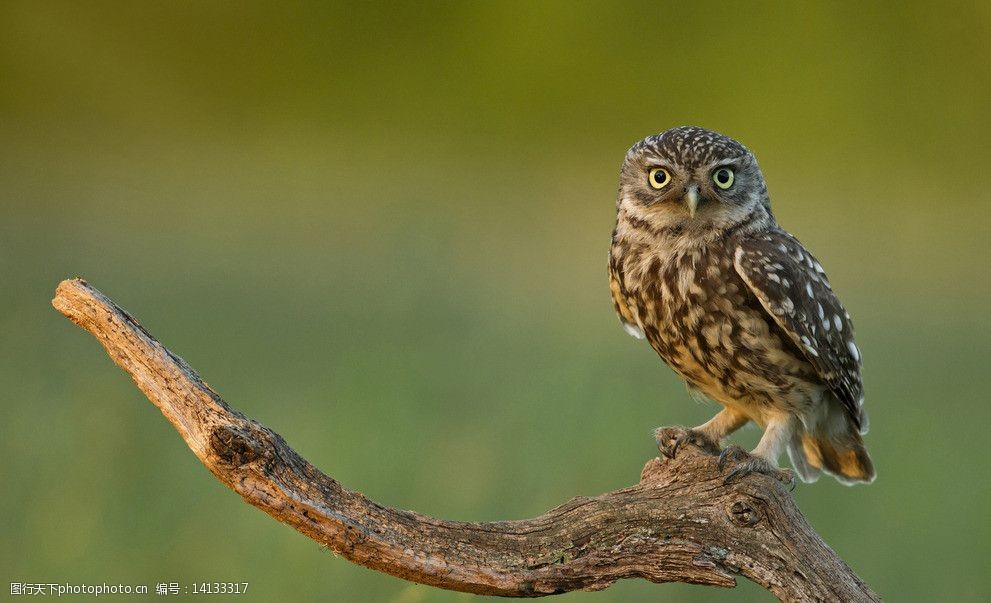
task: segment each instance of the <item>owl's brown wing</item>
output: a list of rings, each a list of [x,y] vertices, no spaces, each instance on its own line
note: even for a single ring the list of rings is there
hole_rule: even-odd
[[[816,370],[819,376],[841,402],[859,431],[866,431],[866,416],[863,410],[863,393],[860,352],[854,341],[852,324],[849,316],[834,293],[820,264],[797,239],[780,229],[757,235],[741,241],[735,251],[735,267],[765,309],[805,355],[806,359]]]

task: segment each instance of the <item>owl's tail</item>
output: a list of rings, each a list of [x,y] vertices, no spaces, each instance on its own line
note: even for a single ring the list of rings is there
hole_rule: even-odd
[[[788,446],[789,459],[804,482],[814,482],[822,471],[833,476],[843,484],[870,483],[875,479],[876,475],[873,463],[867,451],[860,433],[841,409],[831,409],[824,421],[814,426],[812,432],[802,429],[796,430]]]

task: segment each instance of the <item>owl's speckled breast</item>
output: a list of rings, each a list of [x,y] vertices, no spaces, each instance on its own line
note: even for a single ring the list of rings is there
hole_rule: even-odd
[[[708,245],[677,249],[655,246],[628,253],[625,258],[624,288],[628,307],[635,311],[647,339],[664,361],[705,395],[725,405],[738,408],[759,423],[764,412],[783,405],[789,410],[803,411],[817,394],[814,369],[798,353],[791,341],[777,333],[777,328],[733,266],[733,242],[718,240]]]

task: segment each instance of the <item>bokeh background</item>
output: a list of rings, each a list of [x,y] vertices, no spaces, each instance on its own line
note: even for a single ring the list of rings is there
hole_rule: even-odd
[[[757,152],[779,220],[818,254],[857,325],[873,429],[867,440],[880,474],[873,486],[846,488],[828,479],[796,489],[797,502],[820,533],[879,593],[892,600],[987,601],[991,496],[987,450],[991,283],[989,168],[991,157],[991,8],[986,4],[699,4],[541,2],[300,4],[3,2],[0,6],[0,484],[0,565],[3,582],[251,582],[244,601],[462,601],[472,597],[413,585],[348,563],[242,502],[203,469],[169,425],[93,341],[48,306],[55,287],[65,277],[82,275],[129,310],[238,408],[274,428],[321,469],[382,503],[453,519],[488,520],[531,517],[576,495],[592,495],[632,483],[654,450],[650,430],[658,424],[701,423],[717,409],[690,401],[683,386],[646,345],[621,331],[608,297],[605,265],[620,160],[633,141],[672,126],[695,123],[731,134]],[[735,591],[625,580],[604,592],[565,595],[563,601],[767,601],[771,596],[742,579]],[[752,427],[735,439],[749,446],[759,435]]]

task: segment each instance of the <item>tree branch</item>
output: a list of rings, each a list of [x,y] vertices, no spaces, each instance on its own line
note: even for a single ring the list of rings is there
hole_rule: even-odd
[[[639,484],[595,497],[577,497],[535,519],[485,523],[446,521],[383,506],[345,488],[301,457],[277,434],[228,406],[187,364],[152,337],[134,318],[80,278],[61,282],[52,303],[64,315],[98,339],[116,364],[129,373],[140,390],[156,405],[213,475],[256,507],[353,562],[408,580],[443,588],[481,594],[524,597],[606,588],[620,578],[640,577],[655,582],[675,581],[731,587],[738,573],[767,588],[782,600],[876,601],[880,600],[809,526],[788,493],[777,481],[756,474],[725,486],[712,453],[686,444],[674,460],[653,459],[645,465]]]

